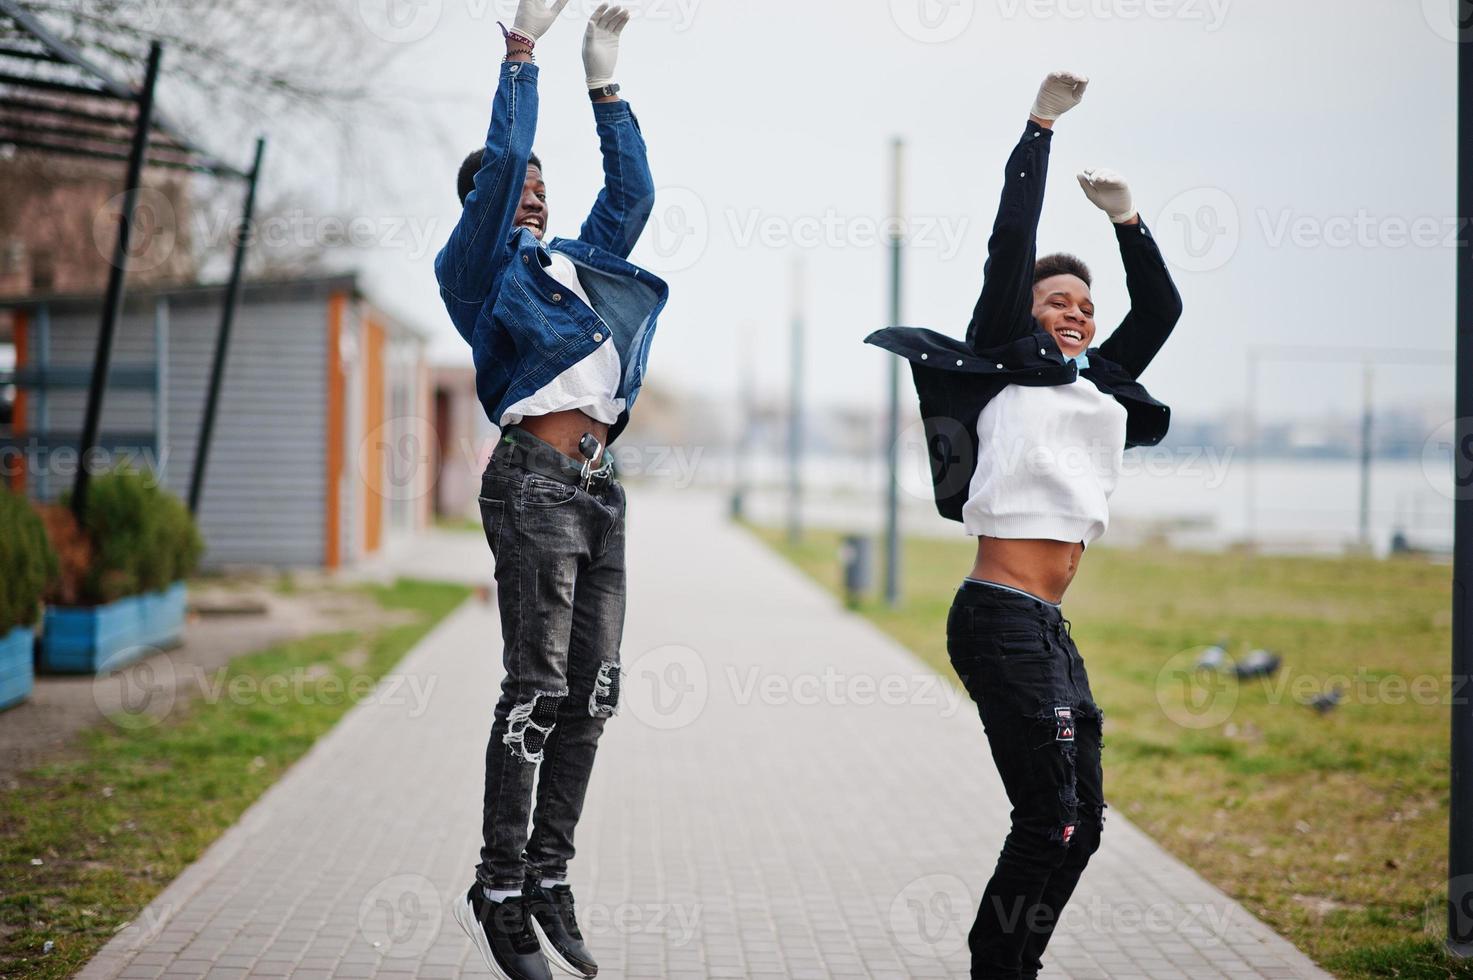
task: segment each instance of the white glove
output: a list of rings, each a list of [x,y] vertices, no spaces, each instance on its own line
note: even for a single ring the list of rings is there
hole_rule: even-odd
[[[1133,205],[1131,192],[1123,176],[1111,169],[1085,169],[1078,176],[1079,182],[1087,197],[1116,223],[1124,223],[1134,217],[1137,212]]]
[[[1047,120],[1054,120],[1079,103],[1083,96],[1089,80],[1084,76],[1073,72],[1058,71],[1049,74],[1040,86],[1032,110],[1032,115]]]
[[[512,30],[531,38],[534,42],[540,39],[553,24],[569,0],[553,0],[550,6],[546,0],[519,0]]]
[[[623,7],[600,4],[590,19],[585,34],[582,52],[588,88],[594,88],[611,84],[617,60],[620,34],[629,21],[632,13]]]

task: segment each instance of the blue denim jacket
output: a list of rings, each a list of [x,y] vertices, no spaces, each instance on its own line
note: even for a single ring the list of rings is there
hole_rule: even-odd
[[[537,65],[511,62],[502,65],[481,167],[458,222],[434,263],[441,295],[455,327],[472,347],[478,396],[492,422],[498,424],[505,408],[528,396],[604,343],[614,343],[625,373],[615,396],[625,399],[625,410],[609,431],[609,444],[623,430],[642,383],[657,318],[669,295],[664,281],[626,261],[652,213],[655,190],[638,121],[626,102],[593,103],[606,180],[576,240],[555,238],[544,244],[529,231],[512,225],[522,194],[538,116]],[[573,261],[593,309],[567,293],[546,270],[554,249]]]

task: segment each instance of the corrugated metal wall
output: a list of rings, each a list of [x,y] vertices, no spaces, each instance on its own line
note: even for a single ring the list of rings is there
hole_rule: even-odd
[[[326,296],[321,294],[266,300],[252,298],[248,290],[234,327],[199,517],[207,545],[206,564],[257,563],[276,565],[320,565],[324,561],[326,402]],[[166,487],[183,498],[187,492],[218,326],[219,303],[175,302],[168,305],[165,440],[157,455]],[[51,363],[91,366],[99,319],[96,309],[51,310],[47,342]],[[151,363],[155,355],[155,314],[151,304],[126,311],[116,335],[113,364]],[[155,403],[152,391],[108,390],[102,413],[103,431],[153,430]],[[86,391],[47,392],[47,428],[52,431],[81,431]],[[71,484],[68,478],[51,478],[48,496]]]
[[[340,511],[338,534],[342,564],[354,563],[364,555],[359,480],[356,467],[356,448],[362,440],[363,369],[364,349],[362,334],[363,315],[360,303],[344,303],[339,349],[344,382],[338,495]]]

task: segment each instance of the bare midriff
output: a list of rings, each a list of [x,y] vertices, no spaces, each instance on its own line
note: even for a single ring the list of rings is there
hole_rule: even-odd
[[[1047,539],[1020,539],[979,536],[976,559],[970,577],[1001,583],[1033,594],[1050,602],[1060,603],[1078,568],[1085,546],[1080,542],[1069,542]]]
[[[579,448],[579,443],[585,433],[592,433],[603,445],[607,444],[609,426],[591,417],[580,410],[575,409],[525,418],[515,426],[551,445],[567,456],[580,463],[585,460]]]

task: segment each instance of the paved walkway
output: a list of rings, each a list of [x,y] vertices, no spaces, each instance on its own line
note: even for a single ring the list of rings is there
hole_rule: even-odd
[[[572,870],[584,930],[608,979],[966,977],[965,933],[1006,828],[1007,808],[973,708],[917,661],[722,518],[722,503],[706,496],[631,493],[631,592],[623,710],[606,732],[579,836],[580,856]],[[499,674],[495,607],[471,600],[418,645],[372,699],[354,710],[88,966],[85,977],[452,977],[486,972],[444,905],[469,882],[479,842],[482,757]],[[1305,957],[1111,811],[1105,838],[1049,951],[1049,978],[1325,977]],[[438,533],[406,562],[484,581],[491,566],[482,540]]]

